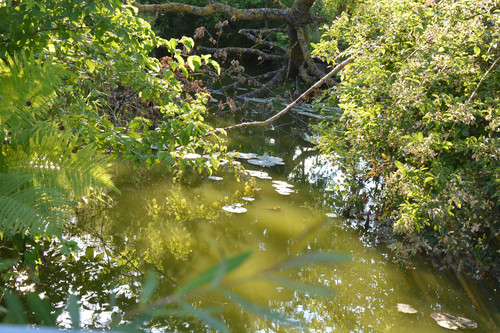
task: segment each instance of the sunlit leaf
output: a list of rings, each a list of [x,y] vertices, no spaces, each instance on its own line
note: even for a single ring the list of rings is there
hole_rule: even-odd
[[[473,329],[478,327],[477,323],[469,319],[461,317],[457,317],[446,313],[432,313],[431,316],[436,321],[439,326],[449,329],[457,330],[460,329]]]
[[[397,303],[397,307],[398,311],[403,313],[414,314],[418,312],[418,311],[411,306],[412,305],[401,303]]]

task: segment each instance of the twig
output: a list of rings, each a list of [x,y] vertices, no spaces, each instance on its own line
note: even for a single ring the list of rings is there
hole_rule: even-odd
[[[467,102],[471,102],[471,101],[475,96],[477,93],[479,89],[479,88],[486,77],[490,72],[496,64],[500,59],[500,57],[498,57],[493,63],[490,67],[481,78],[474,92],[472,93]]]
[[[264,127],[275,121],[283,116],[296,106],[298,102],[306,97],[314,90],[320,87],[324,83],[334,76],[339,72],[347,65],[355,59],[351,58],[347,59],[336,66],[336,67],[303,93],[296,99],[277,114],[263,121],[246,122],[226,127],[221,129],[221,128],[216,129],[212,132],[208,132],[204,135],[206,136],[219,133],[222,131],[235,130],[233,129],[244,128],[252,126]]]

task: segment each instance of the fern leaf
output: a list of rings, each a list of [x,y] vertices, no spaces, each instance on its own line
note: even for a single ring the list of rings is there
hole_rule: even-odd
[[[0,173],[0,229],[4,235],[29,232],[34,236],[47,234],[56,235],[60,234],[64,224],[69,219],[69,214],[60,209],[68,204],[62,193],[50,188],[34,187],[30,184],[32,176],[28,174],[11,173],[11,174]]]

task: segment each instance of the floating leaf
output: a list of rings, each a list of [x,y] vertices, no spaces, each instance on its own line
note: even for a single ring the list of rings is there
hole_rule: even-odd
[[[276,165],[285,165],[285,164],[282,158],[273,156],[267,156],[263,155],[265,156],[258,156],[258,159],[264,161],[272,163]]]
[[[249,162],[247,163],[258,166],[265,167],[275,166],[275,163],[263,160],[257,159],[250,159],[246,161]]]
[[[223,206],[222,209],[227,212],[234,213],[238,213],[238,214],[247,212],[247,209],[241,206],[243,205],[240,204],[235,204],[231,205]]]
[[[478,327],[477,323],[469,319],[461,317],[457,317],[446,313],[432,313],[431,316],[436,321],[439,326],[449,329],[457,330],[460,329],[472,329]]]
[[[244,159],[252,159],[257,157],[258,155],[254,153],[248,153],[234,152],[230,152],[232,153],[228,153],[228,155],[233,156],[237,158]]]
[[[276,188],[281,187],[292,188],[295,186],[284,181],[277,180],[273,180],[272,182],[274,187]]]
[[[295,192],[296,191],[286,188],[280,188],[282,189],[277,189],[276,192],[281,195],[290,195],[290,194]]]
[[[269,173],[259,171],[251,170],[247,170],[250,176],[255,177],[261,179],[273,179],[267,174]]]
[[[402,303],[397,303],[397,308],[399,312],[411,314],[412,314],[419,312],[410,305]]]

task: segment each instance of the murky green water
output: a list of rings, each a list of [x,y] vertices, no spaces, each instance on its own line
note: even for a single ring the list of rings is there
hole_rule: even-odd
[[[459,275],[434,269],[423,257],[404,267],[394,263],[391,255],[386,248],[371,241],[363,229],[339,218],[328,217],[332,203],[325,186],[335,175],[335,169],[319,156],[287,126],[266,132],[257,131],[247,134],[247,142],[232,141],[233,150],[283,157],[285,165],[266,168],[260,168],[243,163],[249,169],[266,171],[275,180],[285,181],[294,186],[294,193],[286,196],[277,193],[270,180],[255,179],[255,192],[243,182],[237,182],[231,173],[219,174],[224,180],[210,180],[205,176],[192,175],[183,182],[173,183],[171,176],[158,170],[150,173],[117,167],[119,175],[117,179],[122,195],[114,197],[114,207],[103,210],[89,210],[80,212],[73,237],[86,252],[72,259],[50,264],[42,274],[42,280],[50,297],[63,299],[69,289],[83,298],[82,321],[90,327],[103,327],[116,312],[133,307],[148,268],[156,272],[160,279],[157,297],[168,295],[181,285],[220,260],[247,251],[253,251],[250,259],[230,277],[231,290],[260,306],[272,308],[284,316],[301,320],[314,332],[444,332],[429,315],[434,312],[444,312],[474,320],[480,325],[476,332],[500,332],[500,304],[498,287],[491,283],[479,283]],[[351,255],[353,261],[335,264],[310,266],[276,273],[283,277],[330,287],[337,295],[333,297],[316,297],[292,291],[267,281],[245,278],[291,256],[316,250],[334,251]],[[233,332],[300,332],[306,329],[283,325],[272,319],[268,320],[241,309],[216,293],[207,293],[189,300],[197,306],[221,309],[221,318]],[[167,320],[156,320],[148,327],[157,332],[169,331],[188,332],[208,331],[207,327],[193,319],[171,318]],[[241,203],[248,211],[243,214],[224,213],[220,207],[230,203]],[[397,303],[409,304],[419,311],[415,315],[397,312]],[[249,202],[242,200],[242,196],[251,196],[256,200]]]

